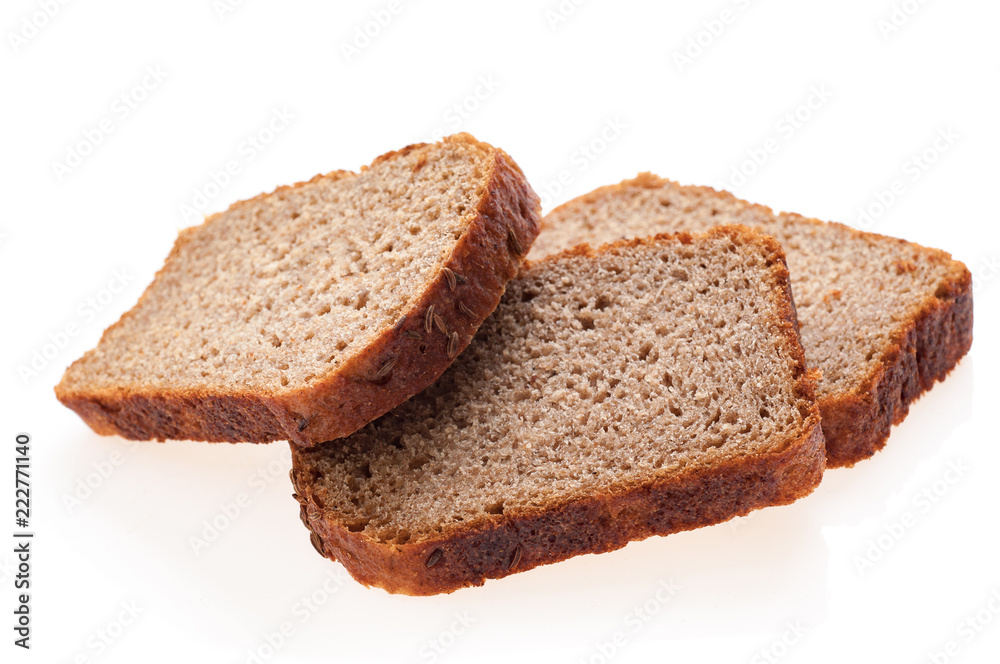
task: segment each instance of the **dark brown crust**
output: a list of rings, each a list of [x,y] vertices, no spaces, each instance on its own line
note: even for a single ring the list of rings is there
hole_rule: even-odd
[[[79,414],[96,433],[142,440],[188,439],[215,442],[267,442],[285,439],[304,446],[347,436],[426,387],[442,374],[497,305],[508,281],[514,276],[524,257],[513,252],[511,246],[530,247],[539,230],[540,202],[519,168],[506,153],[461,133],[444,141],[472,143],[492,154],[493,164],[476,215],[443,266],[453,273],[440,272],[405,313],[405,321],[385,330],[374,342],[343,362],[337,371],[309,388],[271,394],[219,394],[203,390],[138,393],[115,390],[103,392],[71,391],[61,383],[55,388],[59,401]],[[428,333],[424,328],[424,316],[431,305],[441,322]],[[420,149],[422,143],[377,158],[372,165]],[[182,233],[173,252],[184,244],[191,233]],[[352,176],[343,171],[316,178]],[[271,196],[291,187],[280,187]]]
[[[317,452],[293,449],[292,481],[300,507],[300,517],[309,529],[313,546],[323,555],[341,562],[354,578],[365,585],[380,587],[390,592],[417,595],[445,593],[585,553],[602,553],[624,547],[628,542],[718,523],[766,506],[787,504],[809,493],[821,482],[825,459],[823,436],[814,391],[814,377],[807,369],[797,333],[787,271],[781,247],[773,239],[745,226],[715,228],[705,235],[727,235],[739,241],[763,245],[772,276],[777,328],[797,362],[796,394],[809,404],[799,432],[784,444],[776,444],[774,453],[687,470],[591,497],[567,501],[536,510],[511,511],[463,526],[437,538],[399,545],[379,542],[339,521],[332,510],[325,510],[303,477],[303,457]],[[559,256],[579,256],[664,241],[695,242],[698,236],[679,234],[616,242],[596,250],[584,245],[543,260],[557,260]]]
[[[543,227],[550,216],[580,202],[592,203],[630,187],[655,188],[669,186],[747,205],[755,213],[792,222],[834,226],[844,232],[873,241],[901,243],[928,253],[931,259],[949,264],[949,274],[897,330],[882,350],[877,364],[858,380],[856,387],[851,391],[819,398],[827,449],[827,468],[850,466],[873,455],[884,447],[894,424],[900,423],[908,413],[910,404],[948,374],[971,347],[973,328],[972,277],[966,266],[945,252],[895,238],[858,230],[837,222],[826,222],[790,213],[775,214],[769,207],[745,202],[728,192],[701,186],[683,186],[650,173],[641,173],[636,178],[596,189],[553,210],[543,221]]]

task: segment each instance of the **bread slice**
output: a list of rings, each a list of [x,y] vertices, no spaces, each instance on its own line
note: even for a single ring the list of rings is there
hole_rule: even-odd
[[[584,242],[596,245],[621,239],[667,232],[700,232],[720,224],[740,223],[756,227],[779,240],[786,253],[807,363],[822,372],[817,388],[827,447],[827,467],[850,466],[883,448],[892,425],[904,420],[911,402],[945,376],[972,346],[973,307],[970,271],[947,253],[894,238],[858,231],[846,226],[788,214],[774,215],[769,208],[739,200],[730,194],[703,187],[685,187],[647,173],[614,186],[603,187],[560,206],[542,220],[543,229],[528,258],[536,259]]]
[[[182,439],[262,442],[286,439],[304,446],[348,435],[432,383],[468,343],[479,325],[492,312],[539,230],[540,203],[518,167],[504,152],[462,133],[437,143],[413,145],[380,157],[360,173],[338,171],[238,203],[181,234],[165,264],[136,306],[105,332],[99,344],[71,366],[55,390],[60,401],[77,412],[96,432],[136,439]]]
[[[420,595],[447,592],[580,554],[606,552],[635,540],[716,523],[761,507],[787,503],[809,493],[821,479],[825,458],[819,414],[795,328],[787,271],[779,244],[746,227],[729,227],[698,237],[683,235],[622,242],[593,251],[585,247],[525,267],[465,354],[430,388],[343,441],[293,451],[292,480],[303,518],[320,553],[340,561],[358,581],[394,592]]]

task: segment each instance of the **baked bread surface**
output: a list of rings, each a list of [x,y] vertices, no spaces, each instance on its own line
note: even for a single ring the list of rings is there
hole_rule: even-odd
[[[645,172],[634,179],[597,189],[557,208],[544,217],[541,232],[528,258],[536,259],[585,242],[591,245],[666,232],[701,232],[720,224],[738,223],[753,226],[779,240],[786,254],[807,363],[821,372],[817,388],[830,467],[850,466],[883,448],[893,425],[903,421],[913,401],[945,376],[971,347],[973,322],[972,279],[968,268],[945,252],[897,239],[792,214],[774,214],[770,209],[706,187],[684,186]]]
[[[97,432],[135,439],[184,439],[257,443],[286,439],[303,446],[346,436],[432,383],[465,347],[484,319],[492,312],[539,230],[540,205],[522,172],[506,153],[463,133],[434,144],[416,144],[380,157],[359,173],[337,171],[239,203],[182,232],[164,265],[135,307],[105,332],[99,344],[69,368],[56,389],[57,397]]]
[[[724,227],[702,236],[678,235],[620,242],[594,250],[584,246],[525,266],[468,349],[434,385],[343,441],[293,451],[292,479],[302,518],[319,553],[340,561],[358,581],[394,592],[420,595],[447,592],[577,555],[610,551],[630,541],[716,523],[761,507],[788,503],[809,493],[822,478],[824,451],[819,412],[797,334],[787,272],[780,246],[772,239],[745,227]]]

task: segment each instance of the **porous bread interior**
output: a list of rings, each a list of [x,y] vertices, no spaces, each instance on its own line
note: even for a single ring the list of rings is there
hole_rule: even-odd
[[[350,530],[396,544],[422,540],[515,510],[531,509],[651,482],[684,469],[775,452],[802,435],[812,402],[796,389],[802,353],[788,329],[780,333],[781,308],[789,306],[764,245],[721,233],[686,245],[674,238],[604,250],[595,257],[568,254],[531,265],[510,283],[502,302],[469,347],[435,385],[348,438],[298,452],[297,473],[320,503]]]
[[[491,156],[487,147],[467,140],[428,145],[381,160],[359,174],[338,172],[238,204],[182,235],[174,252],[137,307],[106,333],[100,344],[68,372],[63,388],[72,390],[76,382],[92,390],[107,387],[253,389],[267,394],[304,387],[323,377],[397,321],[412,299],[421,295],[420,284],[433,280],[474,216],[486,184]]]
[[[638,178],[574,200],[549,214],[528,258],[536,259],[584,242],[596,246],[624,238],[639,237],[668,232],[701,232],[720,224],[747,224],[775,237],[785,250],[807,363],[823,372],[816,389],[820,398],[852,392],[879,361],[882,352],[891,346],[892,335],[900,330],[899,323],[911,320],[916,310],[956,268],[946,253],[896,239],[858,232],[841,225],[820,222],[793,215],[774,216],[767,209],[706,188],[684,187],[645,173]]]

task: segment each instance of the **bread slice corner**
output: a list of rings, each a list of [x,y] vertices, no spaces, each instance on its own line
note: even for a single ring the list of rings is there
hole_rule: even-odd
[[[337,171],[240,202],[181,233],[169,257],[135,307],[105,332],[97,347],[70,366],[54,391],[61,402],[78,413],[95,432],[137,439],[186,439],[235,442],[287,440],[303,446],[346,436],[427,386],[455,359],[496,306],[508,280],[514,276],[539,229],[540,201],[508,154],[463,133],[434,144],[416,144],[382,156],[358,173]]]

